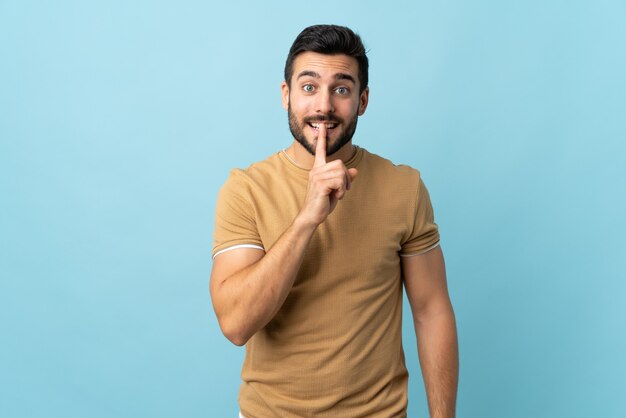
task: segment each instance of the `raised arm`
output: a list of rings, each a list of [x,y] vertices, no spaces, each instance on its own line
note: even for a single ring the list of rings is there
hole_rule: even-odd
[[[250,337],[269,322],[279,310],[292,287],[301,264],[304,252],[315,229],[296,219],[267,253],[259,249],[239,248],[219,254],[215,257],[211,274],[210,288],[213,304],[222,332],[233,343],[240,346],[246,343]]]
[[[342,199],[357,173],[356,168],[347,169],[340,159],[326,164],[326,126],[321,122],[319,130],[314,166],[310,172],[306,198],[300,211],[292,223],[266,253],[260,249],[240,248],[223,252],[215,257],[211,274],[210,290],[214,308],[222,331],[227,338],[236,345],[243,345],[258,331],[264,327],[277,313],[290,292],[302,262],[305,251],[315,230],[336,207],[338,200]]]
[[[411,307],[418,347],[418,353],[427,395],[431,418],[453,418],[455,414],[458,379],[458,347],[455,317],[448,293],[444,261],[441,248],[439,246],[423,254],[401,258],[404,284]]]

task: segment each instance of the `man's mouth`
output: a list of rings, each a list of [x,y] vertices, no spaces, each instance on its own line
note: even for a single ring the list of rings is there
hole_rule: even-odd
[[[335,128],[338,124],[339,123],[333,122],[307,122],[308,125],[316,131],[318,131],[321,125],[325,124],[327,130],[331,130]]]

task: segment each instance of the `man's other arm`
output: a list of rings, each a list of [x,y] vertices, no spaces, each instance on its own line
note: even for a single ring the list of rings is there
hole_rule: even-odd
[[[443,255],[441,248],[437,247],[423,254],[412,256],[401,257],[404,284],[411,308],[417,340],[419,358],[427,396],[431,418],[453,418],[455,414],[459,364],[458,359],[458,346],[455,317],[448,293]]]

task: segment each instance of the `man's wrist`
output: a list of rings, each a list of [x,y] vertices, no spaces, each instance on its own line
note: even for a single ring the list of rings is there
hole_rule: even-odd
[[[298,234],[308,234],[312,235],[318,226],[318,223],[305,219],[302,215],[298,214],[294,219],[292,223],[292,228],[294,228]]]

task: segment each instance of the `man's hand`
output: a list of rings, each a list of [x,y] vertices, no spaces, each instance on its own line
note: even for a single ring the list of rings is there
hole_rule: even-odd
[[[329,163],[326,162],[326,154],[327,130],[325,122],[320,122],[319,127],[314,164],[309,174],[308,186],[304,204],[300,212],[299,217],[305,222],[316,226],[322,223],[334,209],[339,201],[344,197],[346,192],[350,190],[351,184],[354,180],[358,172],[355,168],[347,169],[343,162],[339,159],[333,161]]]

